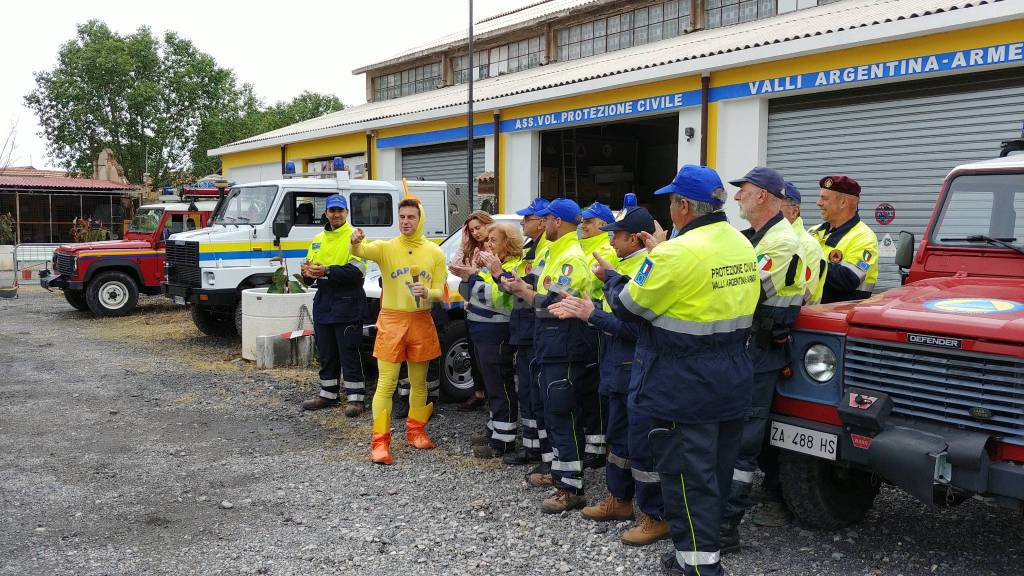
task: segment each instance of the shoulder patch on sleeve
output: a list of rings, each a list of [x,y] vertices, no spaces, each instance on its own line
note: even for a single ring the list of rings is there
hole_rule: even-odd
[[[320,248],[321,247],[321,243],[319,242],[314,242],[311,247],[315,250]]]
[[[643,286],[649,277],[653,269],[653,262],[648,258],[645,259],[638,270],[634,278],[634,282],[639,286]]]

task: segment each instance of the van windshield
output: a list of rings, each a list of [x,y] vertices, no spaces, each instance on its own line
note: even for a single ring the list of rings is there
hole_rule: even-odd
[[[277,194],[278,187],[274,185],[264,185],[262,186],[245,186],[233,188],[228,194],[220,208],[212,219],[215,224],[259,224],[265,221]]]
[[[944,245],[1010,244],[1017,246],[1024,246],[1024,173],[1007,173],[1003,174],[968,174],[956,177],[951,182],[937,223],[932,234],[931,242]]]
[[[164,209],[157,206],[157,208],[142,208],[137,211],[129,227],[129,232],[150,233],[155,231],[159,225]]]

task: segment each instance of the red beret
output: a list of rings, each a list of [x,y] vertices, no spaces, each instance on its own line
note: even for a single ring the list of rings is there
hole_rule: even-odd
[[[857,181],[845,176],[826,176],[819,181],[819,184],[822,189],[826,189],[850,195],[860,197],[861,188]]]

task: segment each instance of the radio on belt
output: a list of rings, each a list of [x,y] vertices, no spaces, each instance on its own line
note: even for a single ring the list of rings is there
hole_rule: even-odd
[[[876,433],[881,431],[893,407],[893,402],[887,394],[878,391],[847,387],[838,407],[838,411],[840,419],[846,427],[860,431]]]

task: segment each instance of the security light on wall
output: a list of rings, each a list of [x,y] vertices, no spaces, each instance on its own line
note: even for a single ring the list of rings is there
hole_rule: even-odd
[[[687,142],[689,142],[694,138],[695,134],[695,129],[692,127],[686,127],[684,130],[684,134],[686,138]]]

